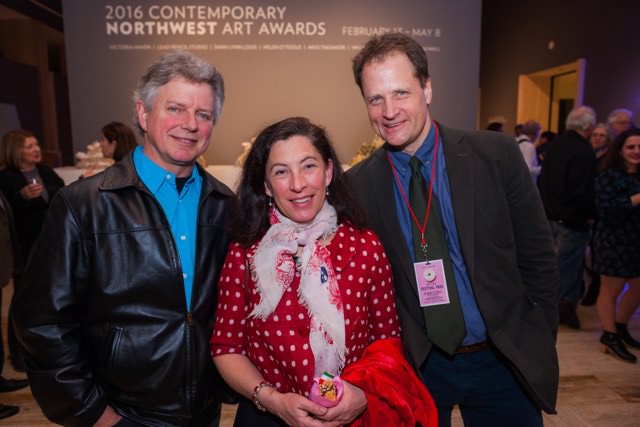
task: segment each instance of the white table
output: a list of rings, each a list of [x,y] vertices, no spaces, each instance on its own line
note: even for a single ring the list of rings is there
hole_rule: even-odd
[[[222,182],[235,192],[239,183],[242,169],[237,167],[233,165],[210,165],[205,168],[209,173]]]
[[[62,178],[66,186],[78,180],[80,176],[84,174],[89,169],[84,169],[78,168],[74,166],[65,166],[61,167],[54,168],[54,171]]]
[[[235,191],[241,174],[241,169],[233,165],[210,165],[205,169],[212,175]],[[82,175],[87,171],[87,169],[83,169],[72,166],[66,166],[62,167],[58,167],[53,169],[64,181],[66,185],[76,181]]]

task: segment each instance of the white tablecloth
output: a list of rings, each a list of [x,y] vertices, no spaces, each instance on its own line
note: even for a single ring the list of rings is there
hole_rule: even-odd
[[[60,167],[54,168],[54,171],[62,178],[66,185],[67,185],[78,180],[80,176],[84,174],[88,169],[81,169],[74,166],[64,166]]]
[[[235,191],[242,170],[233,165],[209,165],[206,169],[208,172]],[[65,166],[53,169],[63,179],[66,185],[76,181],[79,177],[85,173],[88,169],[82,169],[71,166]]]
[[[206,169],[209,173],[219,180],[225,184],[234,191],[235,191],[239,182],[241,174],[241,169],[233,165],[209,165]]]

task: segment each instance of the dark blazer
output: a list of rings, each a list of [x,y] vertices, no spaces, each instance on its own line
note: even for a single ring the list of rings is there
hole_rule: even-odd
[[[562,221],[566,227],[581,230],[588,230],[589,226],[588,221],[595,219],[595,197],[594,182],[597,172],[597,161],[593,149],[588,140],[575,131],[571,130],[556,138],[549,146],[546,154],[544,166],[539,177],[538,185],[547,217],[554,221]]]
[[[455,130],[440,126],[445,159],[456,223],[463,255],[478,306],[485,321],[489,339],[498,351],[508,359],[514,373],[535,403],[546,412],[555,412],[558,383],[558,365],[555,341],[558,320],[556,303],[558,288],[558,280],[551,235],[538,192],[532,182],[527,167],[513,138],[494,132],[471,132]],[[349,170],[347,176],[369,216],[369,224],[382,240],[392,266],[406,354],[416,370],[424,363],[432,346],[426,335],[423,313],[419,303],[412,261],[397,218],[393,192],[394,179],[386,154],[387,146],[383,146],[365,160]]]

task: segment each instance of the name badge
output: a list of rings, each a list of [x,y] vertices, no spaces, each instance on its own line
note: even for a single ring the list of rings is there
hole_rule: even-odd
[[[427,262],[414,263],[414,267],[420,303],[421,307],[425,307],[446,304],[450,303],[448,292],[446,279],[444,271],[443,262],[441,259],[426,261]]]

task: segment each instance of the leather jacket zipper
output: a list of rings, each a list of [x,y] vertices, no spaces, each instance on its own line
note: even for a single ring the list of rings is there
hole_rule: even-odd
[[[186,410],[186,417],[189,423],[193,418],[193,409],[196,391],[194,387],[196,378],[194,363],[194,349],[192,328],[193,322],[191,307],[189,307],[186,313],[187,322],[186,333],[186,364],[187,376],[190,380],[188,384],[185,384]],[[171,233],[170,233],[173,245],[172,246],[174,258],[176,261],[177,270],[182,271],[182,268],[176,244]],[[160,211],[164,212],[162,206],[155,198],[145,187],[141,186],[140,189],[145,193],[150,196],[157,206]],[[161,215],[168,230],[172,230],[165,215]],[[201,208],[203,203],[201,200],[198,206],[198,217],[199,219]],[[196,253],[198,250],[196,242]],[[185,297],[185,304],[187,302]]]

